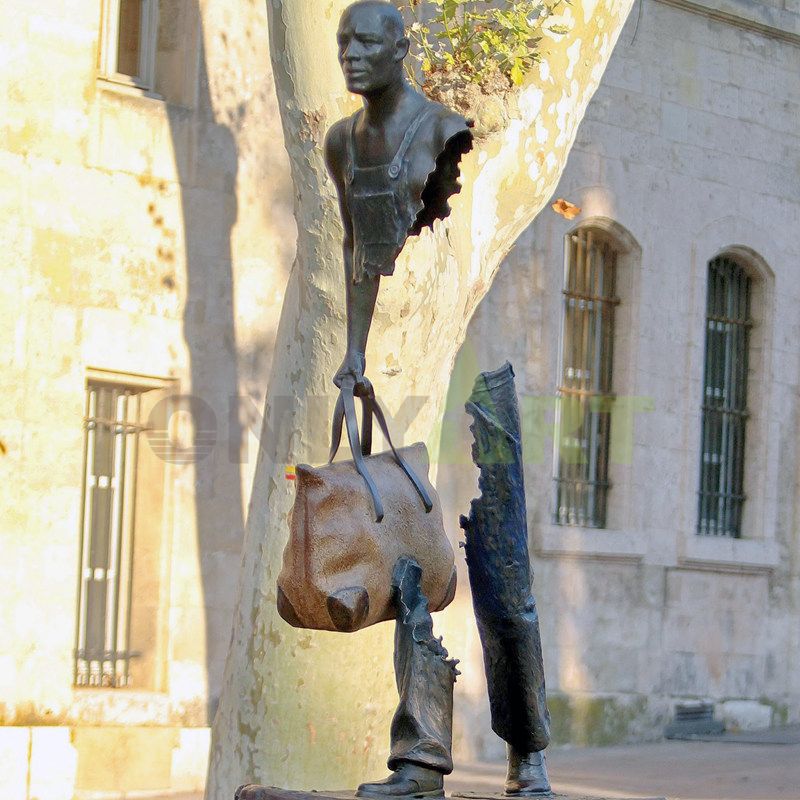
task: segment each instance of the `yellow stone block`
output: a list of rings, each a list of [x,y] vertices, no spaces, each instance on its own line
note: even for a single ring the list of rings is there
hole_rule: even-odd
[[[0,727],[0,796],[6,800],[26,800],[26,793],[30,739],[30,729],[18,727]]]
[[[172,728],[126,728],[125,727],[74,728],[73,741],[78,754],[78,764],[75,788],[80,790],[130,792],[164,790],[171,788],[172,749],[179,745],[179,730]]]
[[[30,784],[28,798],[39,800],[72,800],[77,762],[77,755],[70,736],[70,729],[66,727],[32,727],[31,732],[30,769]]]

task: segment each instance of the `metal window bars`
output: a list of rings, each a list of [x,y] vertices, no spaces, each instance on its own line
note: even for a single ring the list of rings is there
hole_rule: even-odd
[[[615,295],[616,249],[600,232],[585,228],[565,237],[564,315],[562,325],[562,351],[556,415],[555,456],[556,511],[555,523],[591,527],[605,527],[609,487],[608,460],[610,440],[610,413],[614,398],[611,391],[615,307],[619,302]]]
[[[745,500],[744,485],[745,433],[747,416],[747,387],[751,302],[751,280],[742,266],[725,255],[709,261],[708,274],[704,379],[703,385],[701,455],[698,520],[697,533],[704,535],[724,536],[737,538],[741,536],[742,513]]]
[[[119,687],[129,685],[129,660],[136,655],[129,647],[133,558],[134,510],[137,453],[140,432],[141,388],[90,381],[87,386],[86,409],[84,424],[84,471],[80,531],[80,566],[74,664],[74,685],[79,686],[98,686]]]

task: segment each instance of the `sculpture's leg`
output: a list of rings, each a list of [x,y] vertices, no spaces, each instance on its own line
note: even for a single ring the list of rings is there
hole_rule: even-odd
[[[532,579],[528,552],[526,508],[518,410],[511,366],[507,363],[502,369],[479,375],[466,409],[474,419],[471,429],[474,436],[473,459],[480,470],[479,486],[482,496],[472,501],[469,518],[461,516],[461,525],[466,533],[466,556],[476,618],[483,650],[493,729],[508,744],[508,774],[505,786],[506,794],[523,795],[549,794],[551,790],[542,751],[548,746],[550,735],[550,718],[546,703],[545,683],[538,615],[531,589]]]
[[[457,674],[456,661],[450,660],[441,640],[434,638],[427,599],[420,588],[421,568],[413,559],[402,557],[396,564],[393,579],[397,609],[395,641],[395,673],[400,700],[391,725],[391,753],[387,764],[393,773],[383,781],[362,784],[357,791],[358,797],[443,797],[443,776],[453,769],[451,753],[452,736],[453,688]]]

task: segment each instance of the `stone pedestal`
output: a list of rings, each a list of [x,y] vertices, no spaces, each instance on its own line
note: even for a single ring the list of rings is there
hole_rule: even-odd
[[[494,794],[490,793],[474,792],[455,792],[450,797],[454,800],[458,798],[462,800],[509,800],[509,797],[501,793]],[[541,796],[543,800],[550,798],[553,800],[612,800],[612,799],[594,795],[577,795],[560,793],[555,791],[548,795]],[[663,797],[650,797],[648,798],[637,798],[634,800],[667,800]]]
[[[251,785],[245,785],[236,795],[235,800],[354,800],[355,796],[354,791],[313,791],[307,792],[286,790],[270,787]],[[455,800],[459,798],[463,800],[510,800],[502,794],[497,794],[477,792],[458,792],[445,797],[445,800]],[[555,792],[545,797],[555,800],[612,800],[604,797],[581,795],[569,795]],[[636,800],[667,800],[663,797],[651,797],[649,798],[639,798]]]

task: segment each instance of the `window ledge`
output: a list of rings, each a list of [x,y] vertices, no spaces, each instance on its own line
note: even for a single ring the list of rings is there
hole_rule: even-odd
[[[151,724],[166,725],[171,722],[171,699],[167,693],[138,688],[86,687],[73,687],[72,704],[69,712],[70,720],[77,720],[94,724],[133,725]]]
[[[683,538],[682,551],[678,559],[679,565],[703,569],[720,570],[739,572],[767,572],[776,568],[779,562],[778,544],[773,540],[759,539],[736,539],[692,534]]]
[[[104,75],[99,75],[97,78],[98,85],[104,90],[131,97],[145,98],[165,103],[163,95],[123,78]]]
[[[605,529],[564,526],[548,523],[536,526],[533,539],[535,551],[540,556],[559,556],[586,559],[628,561],[641,561],[647,553],[647,542],[645,538],[632,533]]]

